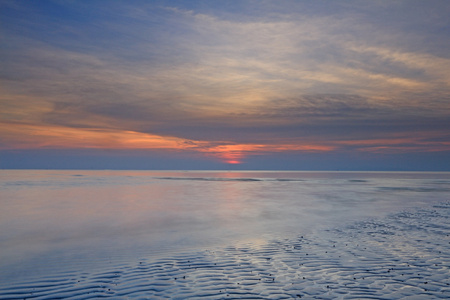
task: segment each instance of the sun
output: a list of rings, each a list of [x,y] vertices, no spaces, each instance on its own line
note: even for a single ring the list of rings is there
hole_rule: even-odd
[[[226,163],[231,164],[241,164],[241,161],[237,160],[226,160]]]

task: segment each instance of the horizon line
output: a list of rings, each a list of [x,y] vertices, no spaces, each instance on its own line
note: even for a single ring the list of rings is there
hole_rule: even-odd
[[[0,168],[0,171],[11,171],[9,170],[18,171],[135,171],[172,172],[333,172],[338,173],[342,172],[351,173],[373,173],[377,172],[406,173],[450,173],[450,170],[446,171],[422,170],[296,170],[286,169],[288,170],[280,169],[238,169],[234,170],[230,169],[122,169],[94,168],[90,169],[76,168]]]

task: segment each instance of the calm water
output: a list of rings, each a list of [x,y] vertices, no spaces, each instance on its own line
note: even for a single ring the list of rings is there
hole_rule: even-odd
[[[106,264],[144,257],[160,256],[192,249],[205,249],[240,243],[264,243],[273,239],[311,234],[320,230],[363,219],[385,216],[390,213],[450,200],[450,173],[316,172],[217,172],[191,171],[187,172],[159,171],[46,171],[0,170],[0,281],[17,281],[29,276],[37,276],[58,271],[101,267]]]

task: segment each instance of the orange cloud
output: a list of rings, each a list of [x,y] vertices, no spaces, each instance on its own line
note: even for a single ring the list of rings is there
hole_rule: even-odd
[[[246,156],[253,155],[259,155],[269,153],[291,151],[316,152],[333,151],[335,147],[323,145],[307,144],[302,145],[288,144],[275,145],[267,144],[226,144],[215,146],[202,148],[200,151],[216,157],[227,163],[234,164],[241,163]]]
[[[43,125],[15,124],[5,124],[0,131],[0,134],[6,142],[0,148],[7,149],[46,148],[89,148],[124,149],[186,149],[192,147],[189,143],[185,143],[184,139],[172,137],[166,137],[132,131],[101,129],[71,128],[59,126]]]
[[[352,141],[338,141],[336,144],[353,146],[358,147],[359,151],[378,153],[400,153],[416,151],[425,152],[447,151],[450,150],[450,142],[445,140],[446,133],[438,132],[416,132],[412,137],[397,137],[378,139],[350,140]]]
[[[390,138],[334,141],[329,141],[325,143],[305,141],[293,143],[268,144],[264,143],[252,144],[241,144],[228,141],[202,141],[186,139],[170,136],[164,136],[127,130],[80,128],[75,128],[51,125],[36,125],[8,122],[0,123],[0,134],[1,140],[0,149],[34,149],[38,148],[69,149],[89,148],[104,149],[139,149],[181,151],[192,151],[218,159],[223,162],[231,164],[241,164],[247,156],[260,155],[281,152],[327,152],[339,149],[345,146],[355,147],[359,151],[378,153],[398,153],[416,151],[443,151],[450,150],[450,142],[445,140],[437,141],[443,134],[427,132],[417,133],[412,137],[401,137],[395,136]],[[429,140],[434,137],[435,141]]]
[[[365,146],[376,145],[396,145],[401,144],[412,143],[416,142],[416,138],[407,137],[409,138],[396,138],[374,139],[356,140],[344,141],[340,141],[338,142],[339,144],[348,145]]]
[[[314,144],[304,144],[300,145],[292,144],[282,144],[278,145],[266,144],[235,144],[225,141],[212,142],[192,140],[168,136],[163,136],[133,131],[105,129],[71,128],[59,126],[43,125],[18,124],[4,123],[0,132],[4,142],[0,147],[2,149],[59,148],[76,148],[121,149],[166,149],[178,151],[187,150],[199,152],[209,156],[215,157],[226,163],[235,164],[241,163],[246,156],[251,155],[259,155],[267,153],[290,151],[305,151],[309,152],[330,151],[335,148],[331,146]]]

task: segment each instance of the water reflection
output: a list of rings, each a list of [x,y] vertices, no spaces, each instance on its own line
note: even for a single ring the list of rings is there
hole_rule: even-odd
[[[125,259],[164,254],[173,251],[255,241],[259,243],[281,235],[293,235],[304,234],[317,229],[361,218],[382,215],[396,210],[425,204],[429,201],[445,200],[442,192],[450,187],[450,174],[344,173],[306,172],[160,172],[138,171],[0,171],[0,229],[0,274],[2,278],[23,275],[24,270],[38,272],[57,266],[61,268],[61,262],[70,267],[85,263],[90,265],[121,257]],[[171,180],[166,178],[210,178],[222,180]],[[222,179],[256,179],[226,181]]]

